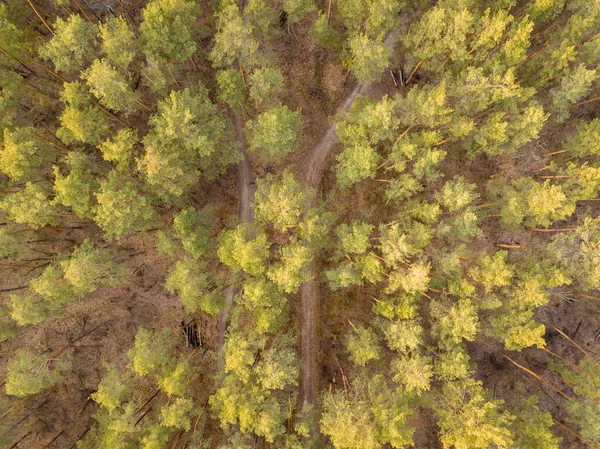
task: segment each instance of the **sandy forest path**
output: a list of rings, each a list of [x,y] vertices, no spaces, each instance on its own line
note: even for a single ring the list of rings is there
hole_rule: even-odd
[[[314,261],[310,264],[311,280],[302,285],[300,291],[300,348],[302,363],[300,379],[300,403],[303,408],[314,403],[318,390],[319,378],[318,373],[317,358],[319,351],[318,333],[319,307],[319,298],[318,271]],[[319,141],[308,154],[303,165],[306,169],[303,179],[304,185],[314,191],[310,206],[315,206],[320,195],[319,191],[324,172],[330,155],[337,142],[336,125],[346,114],[350,109],[359,95],[368,95],[371,91],[370,86],[358,84],[339,107],[336,113],[336,120],[328,129]],[[384,44],[392,51],[398,41],[402,27],[388,33]]]
[[[317,330],[319,302],[318,271],[314,261],[310,264],[311,280],[302,285],[300,291],[300,349],[302,361],[302,367],[300,379],[300,403],[302,407],[312,404],[317,395],[318,383],[318,377],[317,356],[319,349]],[[306,170],[303,181],[304,185],[312,189],[315,193],[310,202],[310,207],[315,206],[319,196],[319,189],[325,168],[330,154],[337,142],[336,126],[337,120],[328,129],[305,159],[304,164]],[[339,121],[347,113],[357,97],[364,91],[363,85],[357,85],[337,110],[336,117]]]
[[[243,132],[243,123],[240,115],[236,113],[234,116],[234,122],[237,139],[240,143],[240,151],[243,155],[243,159],[238,166],[239,194],[239,217],[242,222],[251,222],[254,218],[253,210],[250,205],[253,202],[255,193],[255,183],[250,164],[246,153],[244,133]],[[225,302],[224,307],[220,315],[218,331],[218,345],[217,349],[218,359],[218,368],[220,372],[224,367],[224,359],[222,356],[222,349],[227,328],[229,312],[233,304],[234,297],[238,287],[235,285],[230,285],[225,292]]]

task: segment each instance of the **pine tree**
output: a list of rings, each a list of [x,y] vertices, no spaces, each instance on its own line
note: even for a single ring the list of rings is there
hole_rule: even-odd
[[[594,219],[586,217],[583,222],[574,232],[564,233],[558,233],[547,248],[547,254],[568,274],[570,278],[577,281],[585,291],[590,291],[600,288],[600,257],[598,257],[600,246],[600,219]]]
[[[208,98],[208,91],[201,86],[196,90],[172,91],[170,96],[158,102],[158,112],[149,119],[150,131],[144,139],[145,153],[139,162],[139,167],[144,174],[148,183],[166,198],[176,198],[186,194],[199,182],[199,173],[209,178],[217,177],[229,164],[239,161],[240,156],[233,135],[233,128]]]
[[[343,392],[327,393],[323,395],[323,413],[320,420],[321,431],[330,438],[334,448],[338,449],[373,449],[389,443],[393,447],[405,447],[413,444],[413,437],[414,428],[407,423],[411,415],[410,395],[405,394],[401,388],[395,389],[390,388],[380,374],[366,378],[357,378],[352,384],[351,394],[347,395]]]
[[[183,260],[177,261],[168,273],[165,285],[165,289],[171,293],[177,293],[187,314],[192,315],[200,310],[210,314],[214,314],[220,311],[222,304],[222,298],[218,293],[214,292],[213,279],[205,263],[191,258],[186,258]]]
[[[61,94],[61,101],[67,106],[60,117],[61,128],[58,129],[56,133],[57,137],[67,144],[78,142],[96,145],[100,143],[102,138],[108,131],[109,127],[108,118],[94,105],[91,97],[82,83],[77,81],[64,84],[64,90]]]
[[[171,404],[165,405],[161,408],[162,421],[161,422],[164,426],[177,428],[186,431],[190,430],[192,425],[191,421],[192,417],[196,412],[192,400],[188,398],[183,398],[179,397],[172,402]]]
[[[64,279],[82,295],[88,294],[94,291],[101,286],[116,286],[123,283],[127,270],[115,260],[119,255],[112,250],[100,248],[96,246],[87,238],[78,248],[77,246],[69,258],[60,262],[60,265],[64,273]]]
[[[217,71],[216,77],[218,86],[218,93],[219,99],[233,109],[239,108],[244,102],[244,86],[242,77],[239,70],[231,69],[224,70]]]
[[[9,306],[11,319],[21,326],[26,325],[33,325],[43,322],[51,316],[52,311],[46,302],[40,298],[30,294],[24,293],[26,294],[17,294],[11,295]]]
[[[256,276],[265,272],[266,268],[265,263],[269,253],[269,245],[266,234],[246,222],[237,226],[235,229],[226,231],[220,236],[220,245],[218,251],[218,256],[222,263],[226,264],[235,272],[243,270],[252,275]]]
[[[439,437],[444,447],[453,447],[459,449],[496,447],[500,449],[513,447],[513,436],[509,426],[514,419],[513,415],[500,409],[501,401],[489,398],[489,394],[481,387],[481,383],[472,379],[468,379],[464,381],[448,382],[444,385],[442,404],[434,409],[439,419],[440,433]]]
[[[588,95],[593,83],[598,79],[598,74],[596,70],[588,70],[584,64],[580,64],[567,72],[561,81],[560,85],[554,91],[552,97],[552,106],[551,110],[559,123],[564,121],[570,117],[569,107]]]
[[[248,78],[249,86],[249,96],[256,104],[260,104],[266,101],[272,102],[283,89],[283,76],[280,70],[275,67],[262,67],[254,70]]]
[[[323,11],[319,11],[318,17],[311,30],[311,37],[323,47],[337,52],[341,50],[343,43],[340,35],[328,24],[327,14]]]
[[[96,59],[88,69],[82,72],[81,76],[87,83],[92,94],[106,107],[116,112],[121,112],[126,115],[130,113],[134,110],[134,105],[138,100],[138,94],[130,87],[126,78],[122,75],[105,59],[100,60]]]
[[[192,373],[192,368],[187,360],[181,360],[171,364],[173,365],[165,370],[165,374],[158,376],[158,384],[161,390],[165,392],[170,397],[174,395],[179,396],[183,396],[187,387],[189,378]]]
[[[426,357],[419,355],[412,355],[410,356],[405,356],[395,359],[392,363],[392,371],[394,374],[393,380],[404,386],[408,393],[413,393],[420,395],[424,392],[430,390],[431,382],[433,375],[433,368],[430,357]]]
[[[200,9],[195,2],[184,0],[153,0],[146,5],[142,12],[143,21],[140,25],[140,40],[142,50],[146,56],[154,60],[180,63],[192,57],[196,51],[197,47],[192,35],[193,22],[199,17]]]
[[[130,128],[125,128],[118,131],[118,133],[103,142],[98,147],[102,154],[103,158],[116,164],[116,169],[124,171],[131,165],[135,152],[135,148],[138,142],[136,131]]]
[[[315,9],[315,5],[313,0],[283,0],[283,6],[284,10],[287,14],[287,18],[288,22],[292,25],[300,21],[310,12]]]
[[[107,410],[111,412],[120,407],[124,400],[132,391],[132,387],[129,381],[127,374],[121,371],[113,365],[109,364],[104,364],[106,374],[99,383],[97,391],[91,394],[90,396],[94,401]]]
[[[485,254],[480,256],[477,261],[477,265],[470,269],[469,273],[475,281],[482,284],[487,292],[491,292],[494,288],[508,286],[512,279],[514,272],[514,267],[507,262],[508,251],[498,251],[491,256]]]
[[[33,128],[16,128],[12,131],[5,127],[3,145],[0,149],[0,170],[16,182],[31,181],[35,181],[39,176],[41,166],[55,158],[55,152],[51,147],[42,141],[36,138],[35,133]]]
[[[256,151],[265,162],[275,162],[279,160],[288,153],[294,150],[297,138],[302,126],[300,112],[290,110],[285,106],[275,106],[256,116],[258,117],[247,122],[246,126],[249,131],[249,138],[251,150]]]
[[[123,72],[127,71],[130,65],[138,53],[138,43],[134,32],[123,17],[118,16],[116,17],[109,17],[107,21],[99,24],[99,36],[101,40],[101,49],[106,58],[107,62],[112,66]]]
[[[56,208],[50,200],[49,192],[40,184],[33,184],[28,181],[23,189],[5,196],[0,202],[0,209],[5,211],[9,218],[17,223],[27,224],[36,229],[48,225],[56,224]]]
[[[66,21],[58,16],[53,26],[55,31],[51,40],[39,48],[39,54],[43,59],[52,61],[57,71],[72,71],[79,70],[84,66],[85,62],[93,59],[95,52],[94,44],[97,31],[97,26],[86,21],[78,14],[70,14]]]
[[[359,144],[344,149],[336,158],[337,162],[336,169],[336,179],[338,184],[342,189],[347,188],[360,181],[367,178],[374,178],[380,158],[376,151],[368,144],[361,145]]]
[[[280,180],[275,180],[271,175],[257,181],[254,204],[253,204],[256,220],[263,223],[271,223],[274,229],[283,233],[288,231],[293,227],[297,226],[306,208],[307,194],[302,187],[290,172],[285,170]]]
[[[99,192],[95,195],[98,202],[94,219],[109,239],[118,239],[128,234],[148,229],[156,220],[156,214],[153,208],[149,197],[142,194],[133,182],[121,179],[116,173],[110,173],[107,179],[101,182]]]
[[[93,196],[98,190],[99,184],[95,178],[94,167],[96,161],[89,157],[86,153],[78,152],[71,152],[68,157],[69,173],[65,176],[62,175],[58,166],[53,167],[55,179],[54,184],[55,197],[53,202],[71,208],[76,215],[83,218],[92,218],[94,205]]]
[[[254,37],[252,26],[241,15],[237,4],[227,3],[219,13],[218,18],[220,25],[219,32],[214,35],[214,46],[209,56],[215,67],[226,67],[231,66],[236,59],[245,67],[257,65],[261,65],[261,59],[258,52],[259,46],[258,40]]]
[[[365,34],[359,34],[350,39],[349,44],[349,49],[352,59],[351,68],[359,83],[364,84],[370,84],[379,80],[389,63],[390,51],[381,38],[373,40]]]
[[[161,332],[152,331],[144,328],[140,328],[137,333],[134,346],[128,352],[128,357],[131,362],[131,365],[134,371],[138,376],[142,376],[156,372],[168,364],[170,358],[171,344],[169,337],[169,332],[166,328]]]
[[[267,272],[267,277],[278,286],[280,290],[286,293],[293,293],[297,292],[301,285],[311,279],[312,275],[309,267],[313,259],[313,253],[311,249],[301,243],[292,243],[282,247],[281,249],[279,262],[271,265]]]
[[[209,244],[209,231],[208,231],[210,215],[211,210],[198,211],[191,207],[189,207],[180,211],[174,218],[173,227],[186,252],[195,258],[199,258],[204,255]]]
[[[370,360],[378,360],[381,355],[381,351],[379,342],[379,338],[373,330],[357,325],[354,332],[350,333],[347,338],[347,348],[353,362],[360,366],[365,366]]]
[[[36,355],[35,353],[23,350],[18,350],[14,359],[8,365],[5,387],[7,394],[22,397],[33,395],[52,387],[61,381],[64,372],[70,367],[70,363],[68,359],[64,359],[56,361],[52,361],[41,355]]]

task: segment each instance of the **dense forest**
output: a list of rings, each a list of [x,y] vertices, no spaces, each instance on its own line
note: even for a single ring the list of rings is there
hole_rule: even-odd
[[[377,448],[518,449],[600,448],[600,2],[596,0],[99,0],[0,0],[0,447],[12,449],[255,449],[373,449]]]

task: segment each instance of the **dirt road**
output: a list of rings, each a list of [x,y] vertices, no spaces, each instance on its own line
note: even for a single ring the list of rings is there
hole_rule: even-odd
[[[250,206],[254,199],[255,189],[255,183],[250,164],[246,155],[245,142],[243,131],[243,123],[239,115],[235,113],[234,121],[237,137],[241,145],[240,150],[244,157],[238,166],[239,192],[239,216],[241,221],[246,222],[251,222],[254,218],[253,210]],[[218,334],[218,345],[217,349],[218,359],[218,368],[220,372],[224,367],[224,360],[222,356],[222,350],[225,334],[227,329],[229,312],[233,303],[233,299],[239,287],[232,285],[225,290],[225,305],[220,315]]]
[[[314,403],[318,391],[318,374],[317,357],[319,350],[317,326],[319,322],[319,296],[318,271],[314,262],[310,265],[312,280],[302,285],[300,292],[300,348],[302,363],[302,368],[300,378],[300,399],[302,407]],[[305,159],[304,166],[307,167],[304,178],[304,184],[314,190],[315,194],[310,205],[315,205],[319,195],[319,190],[324,171],[331,152],[337,142],[337,137],[335,129],[337,123],[333,123]],[[350,109],[358,95],[368,95],[370,90],[369,86],[357,85],[340,106],[336,114],[336,120],[342,119]],[[385,41],[385,45],[392,50],[397,42],[400,34],[400,29],[390,32]]]

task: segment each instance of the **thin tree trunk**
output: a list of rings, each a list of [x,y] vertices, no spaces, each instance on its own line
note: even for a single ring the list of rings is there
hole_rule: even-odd
[[[27,0],[28,3],[36,14],[40,19],[42,22],[50,32],[53,36],[55,34],[51,27],[49,25],[44,19],[34,6],[31,0]]]

